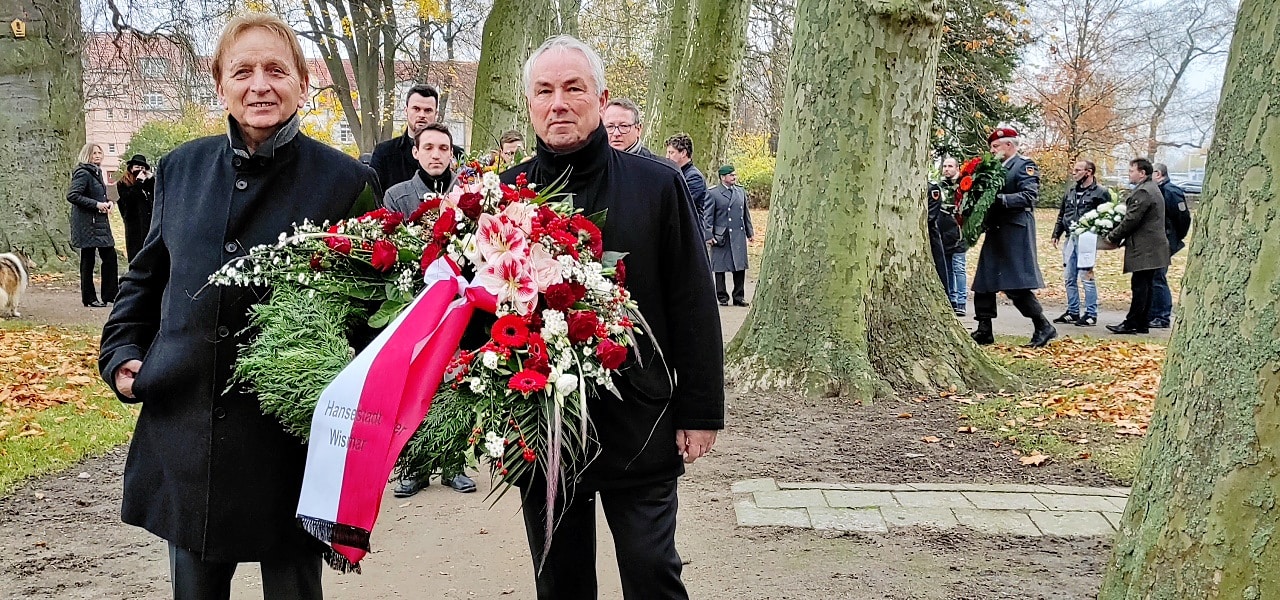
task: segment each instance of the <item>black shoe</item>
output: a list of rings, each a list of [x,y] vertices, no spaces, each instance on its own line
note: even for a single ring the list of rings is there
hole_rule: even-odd
[[[1034,332],[1026,347],[1035,348],[1040,348],[1046,346],[1050,341],[1058,336],[1057,330],[1046,320],[1040,317],[1039,322],[1036,323]]]
[[[1075,323],[1076,326],[1095,326],[1097,322],[1096,316],[1087,316],[1080,317]]]
[[[953,310],[954,314],[959,317],[962,317],[966,315],[966,310],[962,307],[954,307]]]
[[[403,478],[398,481],[393,489],[393,496],[400,498],[411,497],[417,493],[422,489],[430,485],[429,480],[425,479],[420,479]]]
[[[475,492],[477,488],[474,480],[464,475],[458,475],[450,479],[442,478],[442,484],[462,493],[468,493]]]
[[[94,302],[84,304],[85,307],[98,308],[106,307],[109,305],[103,301],[92,301]]]
[[[970,334],[972,338],[978,345],[989,345],[994,343],[994,337],[990,319],[978,320],[978,328]]]
[[[1149,328],[1162,329],[1166,329],[1170,327],[1170,323],[1168,320],[1158,319],[1152,319],[1148,325]]]
[[[719,301],[719,305],[722,306],[727,306],[729,305],[728,301]]]
[[[1077,323],[1080,319],[1080,317],[1068,311],[1053,320],[1052,323],[1065,324],[1072,324]]]
[[[749,307],[750,303],[743,301],[736,301],[732,304],[737,307]]]
[[[1126,334],[1144,334],[1148,333],[1148,328],[1142,328],[1140,329],[1129,326],[1125,321],[1117,325],[1107,325],[1106,328],[1113,333],[1125,335]]]

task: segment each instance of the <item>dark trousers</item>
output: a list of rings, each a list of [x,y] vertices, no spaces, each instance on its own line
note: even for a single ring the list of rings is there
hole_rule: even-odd
[[[114,302],[118,288],[118,274],[117,257],[114,248],[105,247],[101,248],[81,248],[80,253],[80,279],[82,302],[87,305],[98,301],[98,296],[94,287],[93,276],[95,265],[95,254],[100,256],[102,264],[102,292],[101,301],[106,302]]]
[[[174,600],[226,600],[230,598],[232,579],[238,563],[205,561],[198,554],[178,547],[170,542],[170,571]],[[319,554],[297,554],[286,558],[260,562],[264,600],[322,600],[322,560]]]
[[[1131,328],[1146,331],[1149,325],[1150,312],[1154,280],[1160,269],[1135,271],[1131,275],[1131,286],[1132,298],[1130,307],[1124,322]]]
[[[745,270],[732,272],[734,287],[732,297],[733,303],[741,303],[745,302]],[[717,297],[720,303],[726,303],[730,301],[730,296],[726,288],[726,283],[725,272],[717,272],[714,274]]]
[[[675,546],[677,502],[677,482],[672,480],[634,488],[603,490],[598,493],[614,542],[624,598],[628,600],[685,600],[689,597],[681,581],[682,563]],[[534,567],[538,600],[592,600],[597,599],[596,558],[596,493],[578,493],[557,517],[558,526],[554,529],[549,551],[540,572],[538,568],[543,552],[545,533],[545,488],[539,483],[522,489],[523,516]]]
[[[1032,290],[1004,290],[1005,294],[1012,302],[1022,315],[1033,320],[1043,317],[1043,311],[1041,306]],[[997,317],[997,304],[996,293],[974,293],[975,318],[979,320],[989,320]]]
[[[1168,267],[1155,270],[1153,281],[1149,316],[1151,320],[1159,320],[1167,323],[1171,320],[1172,304],[1172,296],[1167,280]]]

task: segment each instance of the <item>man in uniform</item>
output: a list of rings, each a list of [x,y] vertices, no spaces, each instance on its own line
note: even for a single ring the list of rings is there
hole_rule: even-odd
[[[748,307],[750,303],[745,300],[745,278],[748,261],[747,246],[754,238],[754,231],[744,189],[737,185],[736,169],[731,165],[724,165],[717,171],[722,184],[707,191],[707,210],[703,217],[706,243],[710,248],[710,265],[715,278],[716,293],[721,306],[727,306],[732,298],[733,306]],[[726,285],[726,273],[732,273],[734,286],[731,297]]]
[[[991,320],[997,317],[996,292],[1004,292],[1021,314],[1032,320],[1035,328],[1027,347],[1042,347],[1057,336],[1057,331],[1045,316],[1033,290],[1043,287],[1043,278],[1038,265],[1035,237],[1034,208],[1039,192],[1038,168],[1033,161],[1019,154],[1018,132],[1010,127],[1000,127],[989,135],[990,152],[1002,159],[1006,172],[1005,183],[988,210],[985,219],[986,231],[973,284],[975,311],[978,328],[972,334],[973,340],[982,345],[994,343]]]
[[[1162,163],[1155,163],[1154,168],[1153,180],[1157,183],[1165,204],[1165,231],[1170,247],[1170,256],[1174,255],[1185,246],[1184,240],[1190,229],[1191,218],[1184,190],[1169,179],[1167,166]],[[1172,304],[1172,296],[1167,280],[1168,267],[1164,267],[1155,273],[1151,300],[1149,328],[1168,328],[1171,322]]]

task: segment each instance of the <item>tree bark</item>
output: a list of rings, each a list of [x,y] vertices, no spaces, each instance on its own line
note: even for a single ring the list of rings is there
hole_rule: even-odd
[[[659,27],[659,35],[655,36],[653,66],[650,77],[649,96],[646,105],[646,145],[651,148],[659,148],[667,137],[681,130],[668,123],[670,108],[674,101],[677,87],[684,76],[685,61],[689,54],[690,24],[694,15],[694,5],[693,1],[673,0],[663,7],[665,13],[662,19],[665,27]],[[698,150],[695,145],[695,157]]]
[[[838,0],[800,0],[797,5],[795,42],[786,97],[766,248],[752,311],[729,348],[730,380],[744,388],[802,390],[811,394],[851,395],[862,400],[907,389],[992,387],[1008,381],[1008,374],[991,362],[952,315],[929,254],[925,223],[926,165],[942,19],[942,1],[845,2]]]
[[[1179,319],[1174,330],[1155,411],[1134,488],[1124,515],[1100,596],[1103,600],[1213,598],[1263,600],[1280,597],[1277,491],[1280,486],[1280,285],[1280,108],[1276,61],[1280,53],[1280,5],[1268,0],[1243,0],[1229,58],[1202,202],[1185,278]]]
[[[495,146],[502,133],[511,129],[524,130],[532,140],[522,80],[523,65],[534,49],[553,33],[555,28],[555,8],[550,0],[496,0],[483,28],[481,56],[478,63],[471,144],[473,149]]]
[[[0,37],[0,98],[4,98],[4,109],[0,111],[0,251],[20,250],[47,267],[57,258],[69,254],[69,205],[65,198],[75,157],[85,142],[81,52],[80,5],[79,0],[0,0],[0,15],[6,15],[5,34]],[[26,39],[15,39],[8,30],[8,21],[18,17],[27,23]]]
[[[683,72],[675,76],[676,90],[662,117],[661,131],[683,131],[689,134],[696,150],[694,161],[705,172],[712,172],[723,162],[733,102],[745,51],[746,33],[751,3],[739,0],[697,0]]]

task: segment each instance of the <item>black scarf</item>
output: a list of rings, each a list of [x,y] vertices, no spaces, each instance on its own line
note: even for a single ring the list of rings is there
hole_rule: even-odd
[[[432,191],[438,193],[443,193],[450,189],[454,176],[451,169],[447,169],[437,176],[433,176],[424,171],[420,167],[417,171],[417,175],[422,182]]]
[[[607,207],[605,194],[608,184],[604,176],[612,153],[616,151],[609,145],[607,133],[602,123],[589,137],[586,145],[579,149],[565,153],[557,153],[549,148],[541,138],[537,140],[536,153],[537,161],[530,171],[529,180],[542,186],[548,186],[554,183],[565,183],[562,192],[574,194],[574,204],[589,216]],[[571,171],[567,182],[560,181],[566,171]]]

